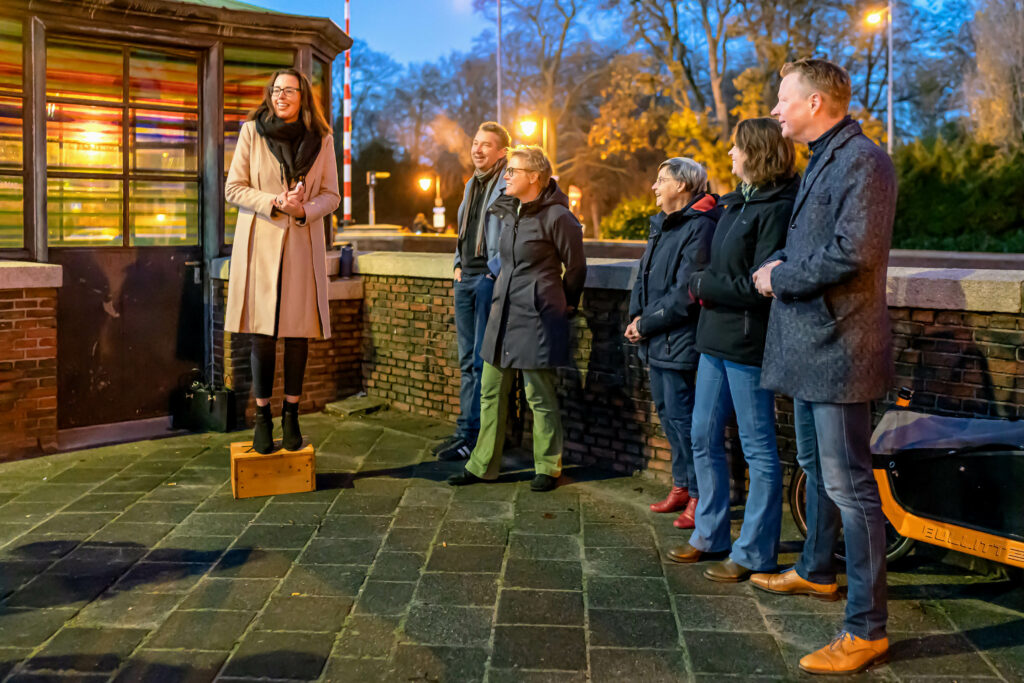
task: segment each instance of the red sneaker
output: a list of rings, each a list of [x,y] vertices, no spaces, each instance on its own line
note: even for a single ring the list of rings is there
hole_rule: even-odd
[[[688,503],[683,511],[677,519],[673,522],[673,526],[680,529],[693,529],[695,526],[695,512],[698,501],[696,498],[690,498]]]
[[[651,504],[650,508],[653,512],[660,513],[665,513],[678,511],[685,508],[690,499],[689,493],[687,488],[674,486],[664,500],[660,502]]]

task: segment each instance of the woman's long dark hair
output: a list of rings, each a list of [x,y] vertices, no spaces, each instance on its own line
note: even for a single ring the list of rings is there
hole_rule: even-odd
[[[300,95],[300,117],[307,129],[316,131],[321,137],[331,134],[332,130],[322,110],[320,101],[314,96],[311,82],[305,74],[295,68],[286,68],[275,71],[271,76],[265,88],[263,101],[247,115],[247,120],[254,120],[258,118],[268,119],[273,115],[272,92],[277,78],[281,75],[290,75],[296,77],[299,83]]]

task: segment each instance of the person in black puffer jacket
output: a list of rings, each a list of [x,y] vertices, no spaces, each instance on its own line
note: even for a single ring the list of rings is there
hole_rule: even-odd
[[[686,546],[668,551],[671,559],[681,562],[696,562],[706,555],[731,551],[729,557],[705,570],[704,577],[715,581],[734,582],[746,579],[752,571],[772,571],[776,568],[781,520],[781,472],[776,443],[773,392],[759,388],[770,302],[756,291],[750,274],[770,255],[783,246],[800,178],[794,171],[794,144],[783,137],[779,123],[771,118],[746,119],[738,124],[732,149],[733,173],[743,181],[738,188],[720,199],[725,208],[712,244],[710,266],[690,276],[690,291],[702,306],[695,347],[700,353],[692,431],[692,444],[697,478],[702,495],[696,513],[695,530]],[[740,440],[750,473],[750,489],[739,539],[733,544],[730,535],[729,476],[724,447],[725,424],[735,410]]]
[[[690,429],[694,397],[694,380],[698,357],[694,344],[700,308],[689,295],[688,284],[691,274],[707,267],[712,237],[720,212],[714,196],[707,193],[707,171],[693,159],[677,157],[661,163],[653,190],[662,212],[652,217],[648,243],[641,260],[629,307],[630,323],[624,334],[628,340],[639,345],[639,357],[650,365],[650,391],[672,453],[673,488],[666,499],[650,506],[654,512],[683,511],[673,524],[678,528],[692,528],[694,511],[699,497],[691,450]]]

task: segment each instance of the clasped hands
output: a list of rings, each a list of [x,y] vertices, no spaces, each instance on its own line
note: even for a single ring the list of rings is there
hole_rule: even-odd
[[[624,333],[624,335],[630,343],[637,343],[644,338],[638,330],[638,321],[640,320],[640,316],[636,316],[633,320],[627,327]]]
[[[766,297],[775,297],[771,282],[771,273],[773,269],[783,262],[780,260],[776,260],[765,264],[755,271],[752,277],[755,288],[762,295]]]
[[[305,199],[305,187],[301,184],[290,190],[285,190],[274,198],[273,203],[275,208],[282,212],[298,219],[305,218],[305,211],[303,207],[303,203]]]

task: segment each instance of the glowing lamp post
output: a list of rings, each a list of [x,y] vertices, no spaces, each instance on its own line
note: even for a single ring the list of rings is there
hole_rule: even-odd
[[[440,191],[440,176],[436,174],[433,181],[429,176],[423,176],[418,181],[419,186],[423,192],[429,191],[432,182],[434,183],[435,189],[435,194],[432,225],[436,229],[444,229],[446,224],[445,221],[445,211]]]
[[[368,171],[366,175],[366,181],[368,189],[368,202],[369,206],[368,225],[375,225],[375,189],[378,179],[385,179],[390,177],[390,172],[376,171]]]
[[[529,117],[519,121],[519,129],[523,136],[528,139],[533,138],[538,129],[538,123],[535,118]],[[540,117],[541,121],[540,125],[541,131],[541,146],[545,154],[548,155],[548,122],[546,117]]]
[[[891,155],[893,151],[894,120],[893,105],[893,38],[892,15],[892,4],[891,0],[885,9],[873,11],[866,15],[865,19],[866,23],[872,26],[877,26],[886,21],[887,39],[887,73],[888,77],[887,88],[887,151]]]

